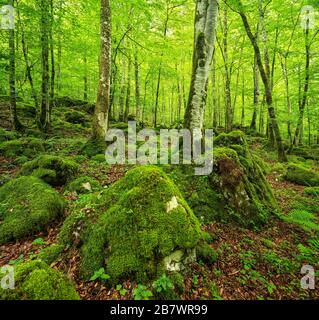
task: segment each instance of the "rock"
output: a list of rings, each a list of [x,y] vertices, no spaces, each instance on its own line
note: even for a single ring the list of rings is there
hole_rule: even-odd
[[[319,186],[319,173],[315,172],[316,171],[309,170],[299,165],[294,164],[290,164],[287,168],[286,175],[285,173],[284,177],[287,181],[301,185],[310,187],[314,187]]]
[[[4,186],[0,188],[0,244],[7,243],[13,241],[20,240],[37,232],[45,231],[50,223],[62,216],[64,209],[64,201],[60,195],[53,189],[38,178],[30,176],[31,177],[23,177],[9,181]]]
[[[42,155],[35,159],[24,164],[19,172],[19,175],[24,176],[30,175],[34,175],[42,179],[49,184],[53,186],[63,186],[74,177],[77,173],[79,169],[79,165],[71,160],[68,160],[58,156]]]
[[[66,243],[71,239],[76,240],[72,237],[74,232],[80,232],[81,238],[80,242],[82,259],[81,269],[84,277],[89,278],[103,266],[114,282],[126,277],[140,281],[154,278],[167,271],[167,263],[172,269],[179,251],[184,253],[181,261],[177,261],[176,268],[195,260],[193,253],[202,236],[199,222],[172,181],[158,168],[150,166],[143,166],[130,170],[125,177],[108,188],[99,196],[93,196],[89,198],[86,208],[92,208],[87,216],[83,215],[84,211],[76,209],[67,219],[61,229],[60,241]]]
[[[51,269],[46,263],[36,260],[35,261],[27,262],[17,266],[15,272],[15,289],[11,290],[1,289],[0,285],[0,300],[81,300],[75,289],[75,285],[61,272]]]

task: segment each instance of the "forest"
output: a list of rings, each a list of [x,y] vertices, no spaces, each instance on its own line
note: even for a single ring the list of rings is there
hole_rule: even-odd
[[[315,300],[319,299],[319,119],[319,54],[319,2],[311,0],[0,0],[0,300]],[[200,170],[204,156],[211,170]]]

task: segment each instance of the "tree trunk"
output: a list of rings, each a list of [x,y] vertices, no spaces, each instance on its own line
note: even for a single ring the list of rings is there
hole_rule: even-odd
[[[197,0],[196,5],[194,44],[193,61],[192,77],[188,102],[184,120],[186,128],[192,129],[202,129],[203,125],[203,117],[207,96],[207,83],[209,75],[210,67],[212,61],[216,37],[217,21],[218,20],[219,4],[219,0]]]
[[[10,63],[10,73],[9,77],[10,95],[10,103],[11,113],[12,123],[14,130],[20,131],[24,128],[18,119],[17,113],[16,94],[16,85],[15,72],[16,68],[15,61],[15,32],[14,28],[10,29],[9,30],[9,35]],[[14,2],[15,1],[11,0],[10,5],[14,6]]]
[[[100,61],[99,84],[98,93],[94,116],[93,125],[93,139],[104,140],[108,126],[108,115],[110,103],[110,88],[111,66],[111,13],[110,0],[101,0],[101,48]]]
[[[294,136],[293,143],[294,146],[298,145],[302,139],[301,137],[304,117],[305,109],[307,103],[309,86],[310,72],[310,52],[309,31],[309,18],[307,21],[307,25],[305,35],[305,39],[306,45],[305,43],[306,55],[306,64],[305,71],[306,75],[305,76],[304,89],[300,105],[299,112],[299,116],[296,129]]]
[[[277,120],[275,110],[273,106],[273,100],[270,80],[269,75],[270,73],[267,66],[267,62],[265,63],[266,69],[263,64],[260,50],[257,42],[255,37],[252,32],[246,16],[243,10],[241,4],[241,9],[239,13],[241,17],[247,34],[251,42],[254,49],[257,60],[257,66],[258,64],[260,74],[264,84],[265,89],[266,101],[267,104],[269,117],[271,125],[276,141],[279,161],[286,162],[288,161],[284,147],[281,135],[279,126]]]
[[[130,56],[128,59],[128,68],[127,83],[126,90],[127,88],[126,95],[126,100],[124,117],[124,121],[125,123],[128,122],[128,118],[130,113],[131,88],[131,69],[132,61]]]
[[[140,94],[139,75],[139,69],[138,56],[138,52],[136,47],[135,52],[135,59],[134,63],[135,69],[135,91],[136,109],[136,121],[139,122],[140,120],[140,107],[141,109],[140,102]]]
[[[50,22],[49,20],[50,12],[49,3],[45,0],[41,0],[40,4],[41,8],[41,45],[42,55],[41,53],[42,59],[42,75],[41,98],[41,107],[40,114],[38,122],[39,128],[44,132],[48,132],[50,125],[50,104],[49,81],[49,26]]]

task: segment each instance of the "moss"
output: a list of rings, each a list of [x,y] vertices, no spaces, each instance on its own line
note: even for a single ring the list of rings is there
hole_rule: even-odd
[[[0,143],[7,141],[15,140],[17,139],[17,135],[16,133],[12,131],[8,131],[2,128],[0,128]]]
[[[299,157],[301,157],[305,159],[318,160],[319,160],[319,148],[316,146],[308,147],[305,146],[301,147],[296,147],[292,149],[290,153]]]
[[[49,265],[56,261],[61,255],[64,249],[64,246],[59,244],[54,244],[42,250],[41,251],[38,255],[38,259],[42,261],[43,261]]]
[[[223,133],[217,136],[214,141],[214,145],[217,146],[222,146],[227,147],[235,145],[246,145],[245,134],[241,131],[234,131],[228,134],[224,133]]]
[[[15,290],[4,290],[0,288],[0,300],[79,300],[80,298],[76,291],[73,283],[64,276],[61,272],[51,269],[46,263],[39,261],[31,261],[18,266],[15,271]]]
[[[319,196],[319,187],[307,187],[306,189],[305,187],[304,193],[307,195],[315,196]]]
[[[97,154],[99,155],[95,155],[94,158],[93,156],[91,160],[95,162],[102,163],[106,163],[106,159],[105,154]]]
[[[89,139],[87,142],[83,147],[81,151],[82,151],[83,154],[91,158],[99,154],[104,154],[106,150],[106,142],[103,140]]]
[[[43,140],[38,139],[34,138],[21,138],[23,139],[9,141],[1,143],[0,146],[0,155],[2,155],[6,157],[14,157],[25,156],[29,158],[31,158],[41,153],[45,152],[45,146]]]
[[[73,124],[78,124],[85,125],[87,121],[87,118],[85,113],[79,111],[73,110],[65,113],[64,118],[65,116],[65,121],[66,121]]]
[[[14,163],[18,165],[22,165],[30,160],[25,156],[21,156],[17,158],[16,158],[14,162]]]
[[[68,185],[66,189],[69,191],[78,193],[79,194],[88,193],[100,190],[101,189],[101,185],[100,184],[97,180],[87,176],[83,176],[75,180]]]
[[[76,163],[70,160],[63,159],[62,157],[48,155],[44,155],[24,164],[19,173],[22,176],[35,174],[41,177],[41,175],[47,178],[47,182],[54,186],[60,186],[64,185],[78,173],[79,167]]]
[[[7,243],[11,241],[19,240],[38,232],[45,231],[48,225],[62,215],[64,207],[64,202],[60,195],[49,186],[37,178],[32,177],[23,177],[12,180],[0,188],[0,244]]]
[[[145,166],[147,167],[138,167],[128,172],[125,177],[107,189],[98,197],[87,198],[84,205],[86,209],[82,211],[75,210],[67,219],[58,238],[63,242],[74,238],[74,231],[81,233],[82,253],[82,272],[85,278],[91,277],[96,270],[106,266],[106,271],[111,277],[115,281],[127,276],[141,281],[155,277],[164,269],[163,259],[177,249],[186,251],[195,247],[201,236],[200,224],[172,181],[158,168]]]
[[[220,217],[222,221],[233,221],[244,227],[254,228],[258,228],[267,221],[270,215],[278,212],[279,209],[270,186],[265,178],[261,164],[250,151],[243,132],[236,131],[229,134],[222,134],[216,138],[214,153],[214,171],[209,177],[212,188],[222,194],[225,206],[224,209],[224,215]]]
[[[218,257],[218,255],[214,249],[208,244],[205,242],[201,242],[196,248],[197,258],[198,256],[199,261],[201,261],[205,263],[212,264],[216,262]]]
[[[48,146],[47,148],[48,152],[63,155],[76,155],[80,152],[84,145],[86,141],[84,138],[52,138],[47,141]]]
[[[185,287],[184,282],[184,278],[181,274],[177,272],[173,272],[173,273],[169,275],[170,280],[171,280],[174,285],[176,291],[181,294],[184,292]]]
[[[301,166],[301,165],[292,164],[288,166],[287,171],[284,177],[287,181],[301,185],[312,187],[319,186],[319,174],[311,170],[309,170]]]

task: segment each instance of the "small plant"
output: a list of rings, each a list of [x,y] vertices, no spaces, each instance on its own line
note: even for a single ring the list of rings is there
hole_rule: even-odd
[[[214,300],[222,300],[221,296],[219,295],[219,291],[217,285],[214,283],[212,283],[211,288],[211,295]]]
[[[24,261],[24,256],[22,253],[17,259],[13,260],[12,259],[9,263],[9,265],[14,266],[16,266],[20,264]]]
[[[134,301],[135,300],[149,300],[153,295],[151,291],[147,289],[147,287],[143,285],[139,284],[138,287],[133,290]]]
[[[37,246],[45,246],[47,244],[44,240],[43,238],[39,238],[35,239],[32,243],[32,245]]]
[[[121,296],[125,296],[127,292],[127,290],[123,288],[124,287],[120,284],[119,283],[116,287],[116,289],[120,294]]]
[[[105,281],[110,279],[110,276],[109,275],[105,273],[105,269],[103,268],[100,269],[94,273],[94,275],[89,279],[92,281],[100,280]]]
[[[164,275],[153,283],[153,287],[157,293],[160,293],[172,290],[174,287],[174,286],[170,279],[164,274]]]

